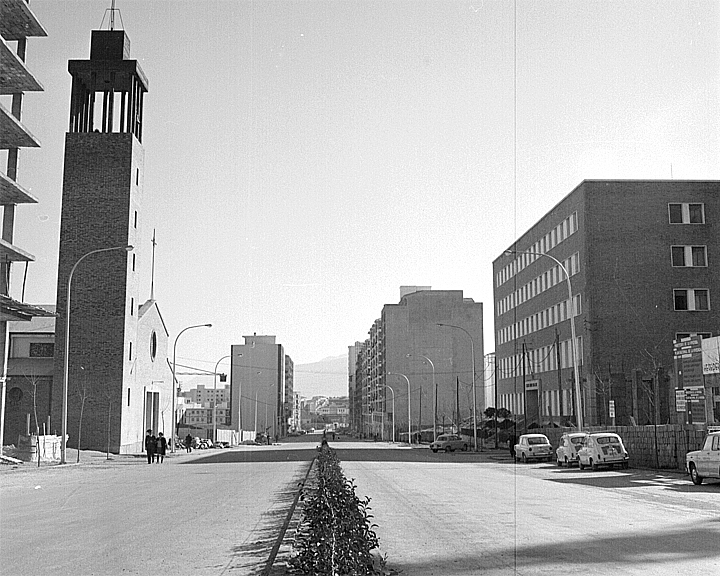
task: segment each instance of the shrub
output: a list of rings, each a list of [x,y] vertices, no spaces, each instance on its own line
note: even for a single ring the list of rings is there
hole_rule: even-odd
[[[354,482],[345,478],[335,453],[324,441],[319,450],[313,488],[306,488],[302,518],[296,535],[295,552],[289,563],[291,573],[318,576],[358,576],[391,574],[385,568],[385,560],[375,558],[371,552],[379,546],[369,506],[370,498],[358,499]]]

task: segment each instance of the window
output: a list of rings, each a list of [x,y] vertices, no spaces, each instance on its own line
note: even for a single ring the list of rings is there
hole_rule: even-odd
[[[132,342],[130,342],[129,345],[129,360],[132,360]]]
[[[692,336],[697,336],[703,338],[709,338],[713,335],[712,334],[708,332],[708,333],[703,332],[691,333],[684,332],[682,333],[676,333],[676,335],[675,339],[678,341],[682,339],[691,337]]]
[[[709,290],[705,289],[674,289],[674,309],[677,311],[704,311],[709,310]]]
[[[54,344],[50,342],[31,342],[29,346],[29,357],[34,358],[52,358],[54,354]]]
[[[672,224],[705,224],[704,213],[704,204],[700,203],[668,203],[669,217],[669,222]]]
[[[138,212],[136,211],[134,211],[134,228],[137,228],[138,222]]]
[[[707,267],[707,250],[706,246],[671,246],[671,259],[673,267]]]

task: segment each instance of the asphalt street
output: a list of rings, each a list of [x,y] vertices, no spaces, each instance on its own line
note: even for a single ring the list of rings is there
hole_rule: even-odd
[[[369,496],[382,553],[392,568],[411,576],[576,574],[611,575],[720,574],[720,482],[693,486],[683,474],[639,470],[595,472],[558,468],[551,464],[513,464],[505,452],[433,454],[428,449],[370,442],[332,442],[347,477],[355,480],[359,497]],[[304,437],[269,446],[177,453],[160,465],[147,465],[141,458],[87,459],[81,466],[0,468],[0,551],[3,575],[45,574],[252,575],[262,571],[320,439]]]

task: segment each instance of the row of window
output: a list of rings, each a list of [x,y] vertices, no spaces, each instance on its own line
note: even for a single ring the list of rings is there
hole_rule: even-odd
[[[565,273],[559,265],[556,265],[532,280],[512,293],[498,301],[497,306],[497,316],[501,315],[511,310],[521,304],[549,289],[557,284],[566,280]],[[580,269],[580,264],[579,253],[577,252],[562,263],[570,277],[578,273]]]
[[[670,224],[705,224],[704,203],[669,203],[668,206],[669,220]]]
[[[548,346],[544,346],[534,350],[526,350],[524,356],[522,353],[508,356],[500,359],[498,377],[503,378],[521,377],[523,373],[523,362],[525,363],[524,372],[526,376],[539,373],[556,371],[558,367],[557,360],[557,352],[554,344]],[[572,351],[569,339],[560,342],[560,369],[572,367]],[[582,336],[577,336],[577,343],[578,365],[582,364],[583,352],[583,341]]]
[[[710,310],[710,298],[708,289],[683,289],[673,289],[674,303],[674,309],[677,311],[706,311]]]
[[[527,317],[520,321],[499,330],[497,334],[497,344],[504,344],[516,339],[557,324],[570,318],[569,312],[570,308],[568,299],[561,302],[533,315]],[[581,295],[577,294],[572,298],[575,302],[574,311],[575,316],[582,314],[581,299]]]
[[[544,254],[565,240],[578,230],[578,225],[577,212],[573,212],[570,216],[530,247],[526,249],[526,253],[519,253],[516,259],[501,270],[496,276],[496,286],[500,286],[521,271],[530,264],[540,258],[539,254]]]
[[[673,245],[671,248],[671,262],[673,267],[707,267],[707,247],[703,245],[699,246],[685,245]]]

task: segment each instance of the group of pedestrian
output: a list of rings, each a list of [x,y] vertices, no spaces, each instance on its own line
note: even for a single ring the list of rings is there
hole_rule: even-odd
[[[145,450],[147,454],[148,463],[163,463],[167,448],[167,441],[162,432],[159,432],[157,436],[153,434],[151,429],[148,428],[145,439]]]

